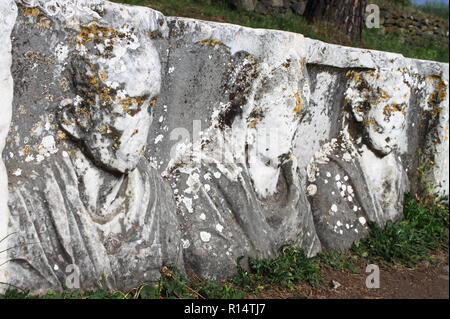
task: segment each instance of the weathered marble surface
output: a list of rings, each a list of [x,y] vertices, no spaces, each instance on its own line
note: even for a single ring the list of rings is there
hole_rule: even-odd
[[[342,47],[307,39],[298,34],[269,30],[256,30],[233,25],[170,17],[148,8],[126,6],[103,1],[6,0],[0,3],[0,72],[0,152],[0,238],[7,238],[0,243],[0,289],[16,286],[40,293],[72,283],[74,273],[79,274],[80,289],[126,289],[157,278],[161,265],[174,263],[182,270],[191,270],[210,278],[223,278],[234,274],[239,257],[273,258],[284,244],[294,244],[305,249],[311,257],[322,249],[345,249],[368,233],[368,220],[384,225],[387,220],[401,219],[404,193],[422,190],[416,168],[433,160],[430,175],[439,193],[448,195],[448,64],[408,59],[396,54]]]

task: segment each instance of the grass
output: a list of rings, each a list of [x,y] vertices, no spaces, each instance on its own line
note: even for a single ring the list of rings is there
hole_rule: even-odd
[[[371,0],[371,3],[375,3],[382,7],[389,8],[390,10],[394,10],[398,13],[402,13],[408,16],[414,15],[420,18],[435,18],[435,17],[448,20],[449,14],[449,5],[441,2],[432,0],[428,0],[426,3],[421,5],[415,4],[410,0]]]
[[[448,250],[449,231],[448,233],[449,219],[448,202],[438,200],[428,201],[423,201],[408,195],[405,200],[404,213],[404,219],[395,223],[388,222],[384,230],[373,223],[370,223],[371,231],[370,236],[366,239],[354,243],[353,251],[361,257],[374,261],[380,261],[388,263],[397,263],[409,267],[414,267],[419,262],[430,258],[430,251],[435,250]]]
[[[44,296],[38,297],[32,296],[27,292],[20,292],[16,290],[7,291],[4,296],[0,296],[0,299],[128,299],[127,295],[121,292],[113,293],[106,291],[100,290],[93,292],[80,293],[82,292],[66,289],[65,289],[62,294],[58,294],[51,290],[47,292]]]
[[[261,260],[249,259],[249,271],[239,267],[238,275],[231,279],[231,282],[247,291],[256,292],[263,289],[267,286],[275,285],[283,287],[292,288],[299,283],[306,282],[313,287],[317,287],[321,284],[320,265],[313,259],[308,258],[303,250],[295,247],[284,247],[279,257],[269,260]]]
[[[424,12],[449,20],[449,5],[441,2],[434,1],[430,1],[425,4],[421,6],[418,8]]]
[[[365,29],[363,32],[364,44],[363,42],[362,47],[370,49],[400,53],[407,57],[430,60],[444,62],[449,62],[449,57],[448,44],[444,45],[438,42],[432,37],[423,36],[420,38],[420,42],[408,41],[408,36],[399,32],[384,33],[381,31],[374,29]]]
[[[302,34],[307,37],[331,43],[400,53],[407,57],[445,62],[449,62],[448,43],[443,43],[430,38],[422,37],[415,42],[407,41],[407,34],[390,33],[386,34],[367,29],[363,33],[362,42],[352,42],[344,33],[337,31],[335,27],[325,22],[309,23],[302,17],[291,14],[285,14],[273,16],[264,15],[238,10],[231,10],[224,2],[208,0],[112,0],[116,2],[149,6],[164,13],[168,16],[177,16],[231,23],[255,28],[259,28],[283,30]],[[436,9],[435,5],[428,5],[421,7],[410,5],[408,1],[396,1],[376,0],[375,3],[380,3],[410,13],[414,13],[421,17],[425,17],[436,14],[443,8]]]
[[[341,271],[348,271],[354,273],[358,273],[361,271],[354,263],[356,257],[349,252],[345,253],[344,252],[330,251],[324,251],[319,253],[317,257],[320,262],[326,267],[329,267],[336,270]]]
[[[0,299],[244,299],[245,293],[241,290],[235,288],[227,283],[222,283],[203,279],[195,282],[188,280],[175,266],[166,266],[161,269],[161,279],[156,283],[148,283],[127,292],[111,292],[104,290],[100,290],[82,293],[76,290],[72,290],[65,288],[60,295],[51,290],[47,292],[44,296],[38,297],[32,296],[27,292],[12,290],[7,291]]]

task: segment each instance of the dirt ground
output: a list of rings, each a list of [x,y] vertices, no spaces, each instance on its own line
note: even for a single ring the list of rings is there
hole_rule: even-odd
[[[410,269],[402,266],[384,266],[380,265],[380,289],[370,289],[366,287],[366,279],[371,273],[365,273],[366,265],[361,264],[357,267],[362,270],[358,273],[354,273],[347,271],[339,271],[328,268],[322,270],[324,282],[324,287],[317,288],[313,288],[306,284],[301,284],[293,290],[277,288],[276,287],[265,290],[258,296],[249,295],[248,298],[271,299],[303,298],[312,299],[449,299],[449,262],[448,253],[438,253],[434,256],[439,262],[432,264],[428,262],[423,262],[414,269]],[[333,283],[333,281],[339,283],[339,285]]]

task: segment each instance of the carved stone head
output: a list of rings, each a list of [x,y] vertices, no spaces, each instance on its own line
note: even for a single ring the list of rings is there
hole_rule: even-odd
[[[76,40],[76,47],[68,70],[72,79],[74,98],[64,107],[62,119],[62,126],[66,131],[83,145],[83,150],[100,166],[110,171],[118,173],[126,173],[135,168],[145,147],[150,126],[152,121],[151,108],[156,102],[161,87],[161,67],[158,53],[152,44],[150,39],[139,38],[132,27],[125,26],[118,30],[103,27],[93,23],[81,28]]]
[[[350,71],[348,75],[351,75],[350,86],[346,93],[347,102],[350,103],[354,117],[358,122],[363,123],[368,145],[373,151],[383,156],[390,154],[394,150],[401,149],[407,145],[406,136],[406,117],[409,105],[409,101],[411,96],[411,89],[405,82],[403,73],[400,71],[391,71],[387,74],[380,71],[368,71],[364,72]]]

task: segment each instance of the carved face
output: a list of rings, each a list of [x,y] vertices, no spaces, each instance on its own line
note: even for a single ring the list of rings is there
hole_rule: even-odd
[[[408,109],[411,94],[411,90],[404,80],[403,72],[399,71],[393,71],[388,74],[373,72],[364,72],[366,73],[352,72],[353,78],[350,83],[350,87],[346,93],[346,98],[351,104],[354,116],[357,121],[363,123],[368,138],[368,142],[373,151],[383,155],[388,155],[395,149],[401,149],[407,145],[406,136],[406,116]]]
[[[95,25],[90,25],[81,30],[77,43],[78,52],[73,55],[70,72],[73,78],[75,98],[63,112],[62,126],[72,136],[83,143],[85,151],[96,163],[113,172],[126,173],[136,167],[147,141],[148,132],[152,121],[151,108],[155,103],[160,90],[161,82],[161,68],[158,53],[149,40],[140,41],[133,31],[126,28],[118,31],[99,27]]]

